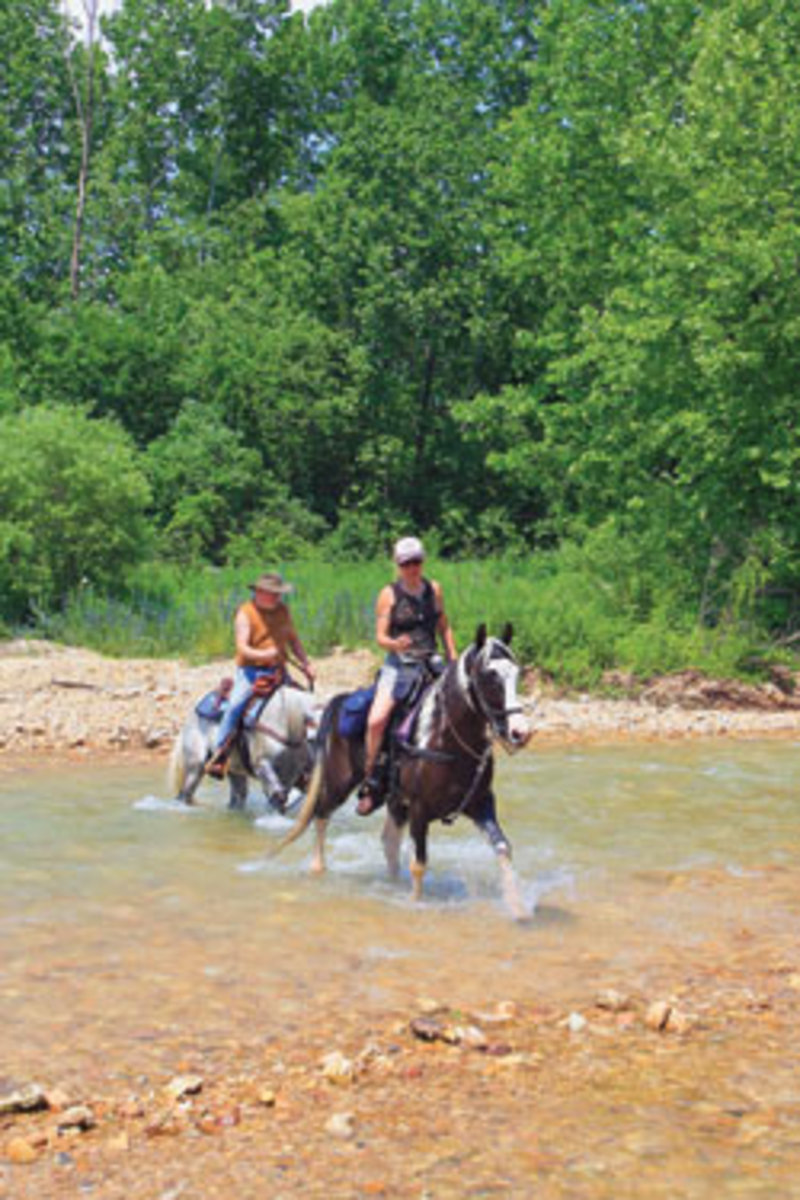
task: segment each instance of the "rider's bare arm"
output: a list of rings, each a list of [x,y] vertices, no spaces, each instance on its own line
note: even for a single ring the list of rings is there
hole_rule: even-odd
[[[437,610],[439,614],[437,629],[445,650],[445,656],[448,661],[454,660],[457,656],[457,651],[451,627],[445,611],[441,586],[437,581],[432,581]]]
[[[376,641],[381,648],[389,652],[402,653],[410,649],[412,645],[412,640],[410,636],[402,633],[399,637],[392,637],[389,632],[391,613],[394,601],[394,593],[391,586],[386,586],[381,590],[376,603]]]
[[[236,617],[234,626],[236,649],[240,656],[254,665],[273,666],[280,662],[280,654],[276,647],[267,648],[259,650],[250,644],[251,631],[249,621],[246,614],[239,612]]]
[[[315,674],[307,654],[299,637],[296,634],[289,638],[289,646],[296,660],[308,678],[314,680]]]

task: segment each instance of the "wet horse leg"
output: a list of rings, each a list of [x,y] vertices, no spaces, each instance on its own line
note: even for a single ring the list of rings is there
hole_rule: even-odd
[[[419,816],[412,816],[410,827],[410,834],[414,848],[410,869],[412,880],[412,896],[415,901],[421,900],[423,883],[427,862],[427,846],[428,820]]]
[[[391,813],[387,813],[382,833],[382,844],[390,877],[395,880],[400,876],[400,849],[402,838],[402,828],[394,820]]]
[[[521,897],[515,872],[512,863],[511,847],[496,817],[495,797],[492,791],[488,791],[477,813],[473,815],[474,822],[485,835],[496,854],[501,876],[501,884],[504,902],[515,920],[522,920],[529,916]]]
[[[262,758],[255,768],[255,774],[262,786],[265,795],[270,805],[279,812],[283,811],[286,805],[287,795],[276,772],[267,758]]]
[[[194,795],[203,776],[203,762],[187,767],[185,776],[181,787],[177,797],[177,800],[189,806],[194,805]]]
[[[247,798],[247,777],[243,774],[230,772],[228,776],[230,791],[229,802],[228,806],[230,810],[244,810]]]
[[[325,839],[328,822],[327,818],[316,818],[315,823],[315,842],[310,869],[312,873],[319,874],[324,873],[326,869],[325,858]]]

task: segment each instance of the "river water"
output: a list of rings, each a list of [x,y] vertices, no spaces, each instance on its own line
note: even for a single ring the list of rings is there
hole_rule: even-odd
[[[225,812],[223,787],[208,783],[196,811],[183,812],[169,802],[161,769],[99,768],[20,772],[0,780],[0,924],[4,945],[1,981],[8,987],[36,949],[37,969],[58,989],[69,991],[99,968],[123,976],[145,956],[166,992],[184,965],[211,979],[251,969],[284,1006],[322,976],[333,980],[346,968],[348,988],[381,999],[395,972],[403,987],[411,965],[422,991],[446,985],[455,960],[476,996],[499,976],[509,990],[526,985],[531,959],[549,959],[550,981],[562,989],[580,981],[581,955],[645,966],[654,940],[668,949],[698,943],[743,914],[725,911],[715,890],[690,884],[721,877],[754,881],[797,858],[800,842],[797,772],[800,743],[714,743],[537,751],[499,760],[499,807],[531,922],[521,928],[506,919],[493,854],[467,821],[432,828],[425,903],[416,910],[409,900],[407,868],[399,885],[387,881],[379,837],[381,819],[360,819],[348,805],[329,827],[329,874],[321,880],[309,876],[310,836],[270,862],[267,849],[289,824],[254,807],[247,817]],[[774,937],[797,937],[797,919],[776,908]]]
[[[759,946],[779,970],[796,969],[800,927],[796,867],[800,853],[797,742],[717,742],[534,750],[498,762],[498,806],[531,920],[514,924],[505,912],[493,853],[466,820],[431,829],[424,902],[411,904],[407,866],[398,884],[387,881],[380,844],[381,818],[362,819],[348,805],[329,825],[329,873],[322,879],[309,876],[310,834],[273,861],[267,850],[290,825],[256,805],[247,815],[228,814],[220,785],[204,784],[197,810],[184,811],[170,802],[161,768],[94,766],[23,770],[0,777],[0,1080],[46,1076],[67,1086],[118,1089],[180,1066],[181,1053],[202,1046],[206,1061],[300,1032],[313,1014],[355,1011],[366,1015],[407,1010],[426,996],[467,1007],[508,1000],[585,1011],[599,988],[618,987],[646,1001],[720,963],[732,970]]]

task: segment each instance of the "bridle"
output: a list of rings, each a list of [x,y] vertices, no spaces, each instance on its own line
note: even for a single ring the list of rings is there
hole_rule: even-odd
[[[510,716],[523,713],[523,707],[519,704],[507,707],[492,705],[482,693],[474,674],[471,670],[468,676],[467,698],[473,708],[483,717],[490,729],[492,735],[503,747],[508,753],[512,753],[510,740],[500,732],[499,726],[501,721],[506,721]],[[477,662],[480,652],[475,657],[473,665]],[[510,661],[514,661],[509,654]]]

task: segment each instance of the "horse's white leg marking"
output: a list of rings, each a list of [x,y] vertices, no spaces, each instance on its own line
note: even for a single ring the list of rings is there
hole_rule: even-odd
[[[412,898],[416,901],[420,901],[422,897],[423,880],[425,875],[426,867],[424,863],[421,863],[414,857],[410,865],[410,869],[412,880]]]
[[[510,854],[506,851],[502,851],[497,854],[498,865],[500,869],[502,890],[504,901],[512,916],[516,920],[524,920],[528,915],[521,897],[515,872],[511,861]]]
[[[276,793],[282,795],[283,789],[279,778],[268,757],[264,756],[259,762],[255,772],[257,777],[261,783],[266,797],[270,801]]]
[[[326,869],[325,858],[325,838],[327,826],[327,819],[317,818],[315,822],[315,844],[310,868],[313,873],[320,874],[324,873]]]
[[[390,877],[394,880],[398,878],[400,871],[400,848],[402,840],[402,829],[395,822],[391,815],[387,812],[382,833],[382,843]]]

